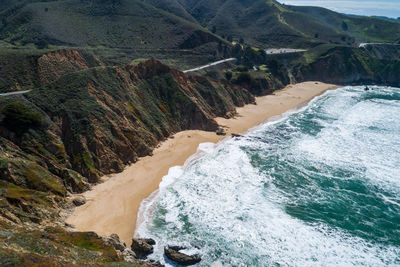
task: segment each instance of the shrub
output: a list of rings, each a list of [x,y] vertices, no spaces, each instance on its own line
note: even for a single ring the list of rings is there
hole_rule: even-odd
[[[239,74],[236,80],[236,83],[239,84],[250,84],[252,80],[252,78],[250,74],[251,73],[245,72],[243,72]]]
[[[342,26],[341,26],[344,31],[348,31],[348,26],[346,22],[344,21],[342,21]]]
[[[236,67],[235,70],[239,72],[247,72],[248,71],[248,67],[243,65],[240,65]]]
[[[230,81],[232,77],[232,75],[233,75],[231,71],[227,71],[226,73],[225,71],[225,76],[228,81]]]
[[[46,49],[48,48],[48,44],[45,40],[41,39],[35,42],[35,46],[39,49]]]
[[[18,102],[14,102],[5,105],[1,110],[1,114],[3,115],[3,119],[0,123],[9,129],[18,133],[22,133],[26,131],[30,128],[37,127],[41,125],[42,118],[41,114],[33,111],[28,107],[22,103]]]

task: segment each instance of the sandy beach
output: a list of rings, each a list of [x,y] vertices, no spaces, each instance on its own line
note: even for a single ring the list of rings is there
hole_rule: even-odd
[[[225,137],[219,136],[215,133],[196,130],[178,132],[173,137],[161,143],[159,147],[155,149],[152,156],[143,157],[136,163],[129,166],[121,173],[102,178],[103,182],[83,194],[87,200],[86,204],[76,208],[66,222],[75,226],[75,230],[82,231],[93,231],[101,235],[107,236],[115,233],[130,246],[137,219],[137,215],[141,201],[157,189],[162,177],[167,174],[170,167],[184,164],[191,155],[195,153],[199,144],[205,142],[211,142],[216,143]],[[216,118],[217,122],[225,128],[227,135],[244,133],[249,129],[256,126],[271,117],[280,115],[289,110],[300,106],[326,91],[326,90],[338,88],[338,86],[319,82],[307,82],[288,86],[284,89],[277,91],[271,95],[256,98],[257,105],[247,105],[237,109],[238,115],[233,119]]]

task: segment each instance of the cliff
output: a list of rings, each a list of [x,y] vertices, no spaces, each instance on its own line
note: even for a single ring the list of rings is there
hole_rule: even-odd
[[[339,84],[366,84],[370,83],[394,86],[400,86],[399,76],[400,70],[400,66],[399,49],[393,47],[390,49],[383,47],[367,48],[369,49],[340,46],[329,47],[321,47],[307,52],[300,61],[294,62],[292,72],[295,80],[299,82],[303,81],[318,80],[323,82]]]
[[[217,130],[218,126],[213,117],[218,116],[233,116],[235,107],[254,102],[254,97],[246,90],[228,83],[220,83],[204,77],[187,75],[155,60],[148,60],[136,66],[116,67],[107,67],[100,64],[93,68],[78,51],[68,51],[62,50],[40,56],[37,61],[37,67],[40,86],[27,94],[0,98],[0,203],[0,216],[5,225],[21,225],[25,227],[20,229],[34,229],[57,225],[60,220],[60,208],[66,205],[66,196],[70,193],[77,193],[85,191],[103,175],[122,171],[125,166],[136,161],[140,157],[149,155],[158,143],[173,133],[187,129]],[[113,260],[121,260],[117,257]]]

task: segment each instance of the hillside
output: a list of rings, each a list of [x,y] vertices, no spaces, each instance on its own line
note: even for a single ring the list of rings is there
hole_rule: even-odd
[[[51,1],[21,0],[19,1],[3,1],[0,7],[1,22],[0,31],[0,38],[7,43],[13,43],[16,47],[34,45],[39,48],[56,47],[77,47],[94,50],[102,56],[125,64],[137,57],[159,56],[184,62],[184,54],[198,55],[196,61],[212,54],[216,59],[222,55],[217,52],[217,44],[222,42],[225,46],[229,46],[228,39],[238,41],[242,39],[248,44],[261,47],[274,46],[284,46],[309,48],[324,43],[332,43],[342,45],[355,45],[355,42],[367,41],[376,42],[398,42],[400,38],[399,23],[376,18],[347,16],[321,8],[284,6],[273,0],[240,1],[234,0],[193,1],[189,0],[117,0],[55,0]]]
[[[180,2],[185,5],[188,11],[204,26],[210,29],[215,28],[218,35],[231,36],[236,40],[242,38],[247,42],[254,45],[269,45],[273,46],[282,45],[297,47],[312,47],[319,43],[331,43],[352,45],[356,41],[370,41],[391,42],[398,41],[400,37],[399,25],[393,22],[375,18],[345,16],[341,14],[321,8],[309,7],[286,6],[272,0],[243,1],[233,0],[198,1],[182,0]],[[343,22],[347,23],[347,27],[343,26]]]
[[[38,43],[45,45],[89,46],[124,47],[132,47],[144,49],[165,48],[178,48],[189,38],[195,38],[196,34],[203,34],[213,41],[218,39],[199,26],[169,13],[138,0],[106,1],[91,1],[67,0],[65,1],[37,2],[28,4],[14,11],[3,19],[0,37],[8,41],[21,44]]]
[[[332,82],[345,85],[350,84],[381,84],[399,87],[400,83],[398,73],[400,73],[400,48],[383,49],[380,47],[364,49],[326,45],[323,45],[307,52],[301,57],[293,62],[293,74],[297,82],[317,79],[326,82]]]
[[[392,21],[374,17],[349,16],[334,12],[325,8],[315,7],[289,6],[284,6],[293,11],[309,15],[322,24],[334,28],[339,31],[344,32],[354,37],[359,42],[383,42],[396,43],[400,42],[400,22],[392,20]]]
[[[232,116],[236,106],[254,102],[254,97],[246,90],[228,83],[223,84],[200,76],[188,76],[155,60],[150,60],[135,66],[115,67],[107,67],[100,64],[94,67],[77,51],[61,51],[49,53],[40,56],[42,67],[48,67],[46,74],[51,74],[52,80],[46,79],[40,87],[25,95],[5,97],[0,97],[0,203],[0,222],[5,225],[12,225],[11,238],[0,238],[0,260],[2,264],[10,260],[13,254],[18,261],[25,256],[18,251],[27,250],[35,258],[43,263],[50,260],[47,255],[48,249],[37,251],[20,242],[20,237],[32,238],[50,231],[51,240],[30,240],[28,246],[59,246],[58,242],[75,243],[73,236],[58,227],[64,226],[59,210],[69,205],[65,197],[71,193],[77,193],[85,191],[103,175],[122,171],[127,164],[137,161],[139,157],[149,155],[158,143],[176,132],[186,129],[199,129],[214,131],[218,129],[214,116]],[[55,260],[66,265],[70,261],[68,253],[79,253],[78,262],[84,265],[93,264],[99,261],[121,261],[123,257],[107,246],[107,251],[102,252],[101,237],[91,236],[94,248],[83,246],[72,247],[74,251],[57,251]],[[27,229],[43,229],[35,232],[26,232],[26,236],[21,233]],[[87,255],[91,251],[101,251],[96,257]],[[41,233],[45,227],[55,227],[59,230],[47,230]],[[63,68],[66,72],[62,73],[58,70]],[[70,66],[69,72],[63,67]]]
[[[262,0],[252,1],[227,0],[225,1],[206,1],[200,1],[196,2],[188,1],[183,1],[190,12],[202,25],[211,29],[215,28],[218,35],[230,36],[237,41],[242,38],[248,43],[259,46],[264,45],[274,46],[278,45],[298,47],[308,47],[320,42],[352,43],[353,40],[345,34],[337,32],[335,29],[323,25],[319,23],[311,17],[303,14],[293,12],[285,8],[275,1],[266,1]]]

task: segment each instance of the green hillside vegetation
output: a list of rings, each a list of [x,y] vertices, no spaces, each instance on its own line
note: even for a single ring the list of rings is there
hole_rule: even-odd
[[[87,50],[99,56],[108,64],[127,64],[136,58],[156,58],[181,69],[194,67],[198,64],[204,64],[222,56],[217,50],[219,42],[228,47],[229,43],[201,26],[190,16],[180,4],[173,1],[159,1],[123,0],[119,1],[103,0],[58,0],[50,1],[28,0],[4,2],[0,12],[0,53],[14,54],[18,49],[24,52],[39,53],[34,50],[55,50],[73,47]]]
[[[294,12],[284,7],[275,1],[266,1],[262,0],[250,1],[239,1],[235,0],[217,1],[204,1],[195,2],[185,1],[187,8],[196,19],[204,26],[210,29],[215,28],[218,35],[231,36],[235,40],[240,40],[242,37],[247,43],[258,46],[275,45],[298,47],[309,47],[322,42],[352,43],[352,38],[345,33],[341,33],[332,28],[321,24],[309,16],[299,13]],[[208,6],[217,6],[217,8],[211,8]],[[314,35],[319,32],[318,36]]]
[[[56,0],[50,1],[28,0],[19,1],[4,1],[0,7],[1,22],[0,37],[5,43],[14,44],[14,49],[34,45],[40,49],[47,48],[56,49],[70,47],[77,47],[88,49],[113,63],[127,63],[137,58],[146,58],[154,56],[176,66],[188,67],[189,62],[197,61],[201,63],[223,57],[217,50],[217,44],[223,42],[226,47],[230,41],[243,41],[250,45],[262,48],[270,46],[286,46],[300,48],[309,48],[325,43],[354,46],[356,42],[369,41],[378,42],[398,42],[400,38],[399,23],[377,18],[347,16],[321,8],[284,6],[273,0],[240,1],[236,0],[203,0],[199,1],[183,0],[117,0]]]
[[[357,42],[384,42],[395,43],[400,41],[400,23],[395,21],[390,21],[378,18],[370,17],[361,17],[363,16],[356,17],[343,15],[324,8],[316,7],[286,6],[290,10],[308,15],[312,17],[322,24],[334,28],[338,31],[344,32],[356,38]]]
[[[400,86],[400,82],[398,74],[400,73],[400,47],[393,47],[385,51],[380,48],[366,48],[362,49],[343,46],[321,45],[305,53],[293,62],[291,62],[293,70],[292,71],[296,81],[317,80],[330,83],[343,84],[365,84],[372,83],[389,85],[394,86]]]
[[[195,23],[190,22],[138,0],[121,0],[112,4],[111,1],[94,1],[66,0],[64,1],[39,2],[28,4],[16,10],[10,14],[2,22],[1,38],[14,43],[24,44],[33,43],[38,44],[42,41],[47,45],[93,46],[119,47],[152,48],[176,48],[196,31],[206,31]]]

